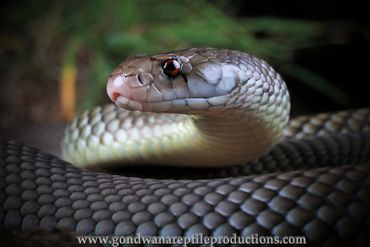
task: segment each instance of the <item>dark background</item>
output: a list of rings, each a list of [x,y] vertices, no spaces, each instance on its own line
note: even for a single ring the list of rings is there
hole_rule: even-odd
[[[321,22],[336,22],[332,29],[327,32],[333,32],[332,41],[326,44],[299,50],[295,53],[294,62],[306,66],[330,81],[347,93],[351,97],[349,101],[343,104],[334,102],[312,88],[300,85],[295,80],[287,75],[285,77],[291,91],[293,99],[305,105],[305,110],[312,113],[323,111],[332,111],[349,108],[362,107],[367,107],[370,102],[368,86],[370,82],[368,72],[370,68],[370,34],[369,25],[370,17],[367,4],[361,1],[274,1],[263,0],[259,1],[231,1],[231,4],[240,4],[238,9],[233,13],[237,16],[276,16],[281,18],[294,19],[314,20]],[[350,30],[344,31],[348,26],[352,26]]]

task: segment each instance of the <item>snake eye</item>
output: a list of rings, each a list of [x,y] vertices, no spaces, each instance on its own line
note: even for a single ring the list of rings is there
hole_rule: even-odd
[[[168,76],[170,77],[174,77],[180,73],[181,71],[181,63],[176,59],[170,58],[172,59],[168,59],[164,62],[163,69],[164,73]]]

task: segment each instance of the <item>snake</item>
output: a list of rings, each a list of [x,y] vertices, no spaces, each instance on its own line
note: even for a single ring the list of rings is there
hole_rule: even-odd
[[[152,55],[142,55],[128,58],[110,74],[107,85],[107,94],[114,103],[93,108],[78,115],[66,129],[63,141],[63,160],[57,157],[13,140],[0,139],[0,231],[21,233],[38,229],[48,230],[63,229],[81,235],[132,236],[192,236],[196,234],[217,237],[237,235],[242,236],[304,236],[309,244],[332,245],[347,243],[360,245],[370,240],[370,109],[365,108],[297,117],[289,121],[290,102],[288,89],[281,76],[264,60],[240,51],[211,48],[193,48]],[[124,174],[110,174],[106,172],[118,166]],[[163,166],[155,177],[157,165]]]

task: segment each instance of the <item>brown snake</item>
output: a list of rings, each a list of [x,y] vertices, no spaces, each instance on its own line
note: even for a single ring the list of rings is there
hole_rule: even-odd
[[[288,91],[281,77],[266,62],[242,52],[223,49],[194,48],[157,55],[134,57],[123,62],[110,76],[107,88],[108,95],[119,106],[107,105],[83,113],[67,128],[63,151],[66,159],[83,168],[97,168],[98,163],[110,167],[112,163],[123,165],[159,164],[173,166],[176,177],[187,176],[187,179],[164,179],[131,177],[98,173],[78,168],[57,158],[13,141],[0,140],[0,198],[2,205],[0,212],[0,229],[8,231],[26,231],[39,228],[47,229],[64,228],[81,234],[130,236],[137,234],[155,236],[190,236],[197,233],[215,236],[248,235],[252,234],[280,236],[293,235],[305,236],[308,243],[332,245],[343,243],[360,244],[369,241],[370,219],[370,110],[364,109],[298,118],[288,122],[290,107]],[[194,166],[200,169],[178,168],[184,166]]]

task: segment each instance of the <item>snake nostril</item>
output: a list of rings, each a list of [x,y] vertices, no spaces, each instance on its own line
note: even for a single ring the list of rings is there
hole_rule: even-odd
[[[121,94],[117,92],[114,92],[112,95],[112,100],[115,101],[116,101],[116,100]]]

